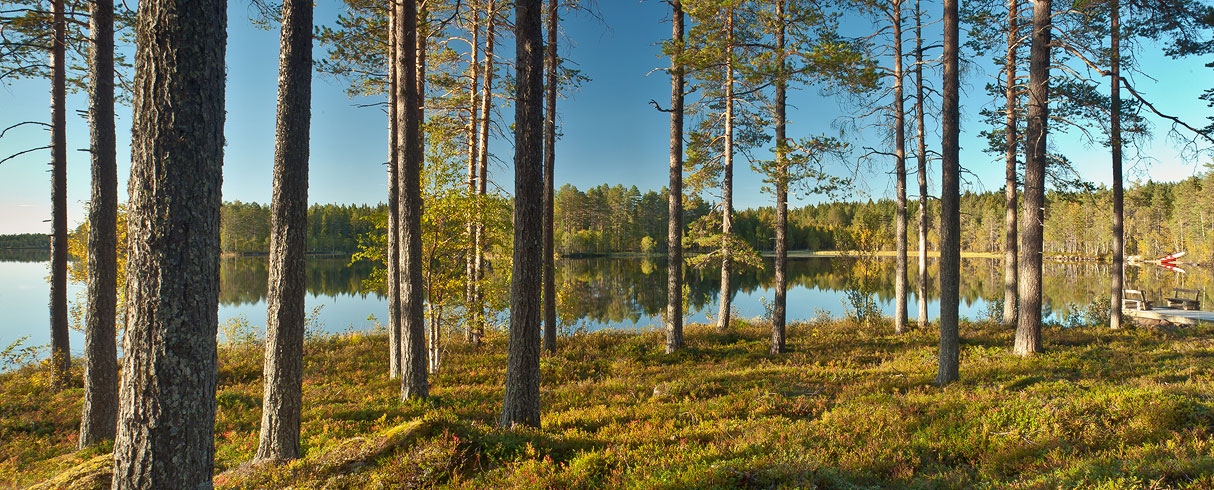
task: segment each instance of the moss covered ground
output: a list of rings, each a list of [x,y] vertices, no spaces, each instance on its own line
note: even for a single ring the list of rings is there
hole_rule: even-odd
[[[215,435],[217,488],[391,488],[410,487],[547,488],[1214,488],[1214,328],[1108,330],[1101,327],[1046,328],[1046,353],[1027,359],[1010,355],[1012,331],[984,323],[963,324],[962,381],[945,387],[933,386],[937,337],[932,329],[895,336],[886,325],[859,326],[845,320],[797,324],[791,328],[789,354],[767,355],[767,328],[759,322],[742,322],[724,336],[703,325],[688,328],[688,349],[671,356],[663,353],[661,332],[592,333],[562,338],[559,353],[542,358],[543,428],[502,430],[495,427],[504,379],[506,340],[500,333],[478,348],[452,342],[441,372],[431,378],[433,398],[422,402],[399,403],[397,383],[386,376],[386,335],[350,334],[307,341],[302,439],[305,458],[287,465],[256,467],[245,464],[255,452],[260,414],[262,354],[257,343],[221,347]],[[29,366],[0,375],[0,487],[91,488],[106,483],[105,447],[74,450],[82,392],[77,372],[73,388],[50,391],[44,366]]]

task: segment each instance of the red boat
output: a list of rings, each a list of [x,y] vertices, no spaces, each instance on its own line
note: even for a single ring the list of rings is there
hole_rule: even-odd
[[[1186,255],[1187,252],[1181,251],[1162,257],[1156,260],[1161,264],[1164,264],[1173,262],[1177,259]]]

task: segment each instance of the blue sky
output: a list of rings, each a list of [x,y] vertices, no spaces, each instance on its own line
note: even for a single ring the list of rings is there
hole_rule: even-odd
[[[558,102],[562,139],[557,142],[557,186],[569,183],[584,189],[601,183],[635,185],[643,190],[660,188],[667,182],[668,116],[649,107],[648,100],[669,101],[669,79],[657,68],[666,66],[658,44],[669,36],[668,6],[657,0],[600,0],[601,20],[585,15],[567,16],[561,51],[593,80]],[[277,66],[278,34],[252,26],[245,2],[230,2],[226,139],[223,199],[268,202],[271,192]],[[375,204],[386,199],[386,117],[380,109],[355,107],[372,100],[352,100],[344,94],[345,81],[317,75],[314,86],[310,201]],[[1211,111],[1196,97],[1214,81],[1204,59],[1171,60],[1159,54],[1158,46],[1142,46],[1138,55],[1143,70],[1155,79],[1137,76],[1134,83],[1164,111],[1201,125]],[[0,233],[43,232],[49,229],[49,153],[38,151],[0,165]],[[968,188],[981,191],[1002,186],[1003,163],[979,150],[977,111],[989,104],[981,90],[989,75],[976,68],[963,79],[962,165],[974,173],[967,177]],[[1166,134],[1168,126],[1155,120],[1155,139],[1144,146],[1145,161],[1129,164],[1131,178],[1182,179],[1201,169],[1201,161],[1183,157]],[[854,109],[818,94],[812,87],[791,94],[790,137],[835,131],[831,124]],[[47,120],[49,111],[48,81],[23,79],[0,88],[0,128],[27,119]],[[68,121],[70,223],[74,226],[85,217],[84,203],[89,197],[88,154],[74,150],[88,146],[87,121],[71,112]],[[1107,150],[1086,145],[1075,136],[1062,135],[1052,143],[1076,163],[1083,178],[1099,183],[1109,182]],[[761,179],[743,162],[738,167],[734,194],[738,208],[767,205],[772,197],[761,191]],[[851,198],[891,196],[894,178],[882,168],[865,171]],[[45,142],[49,135],[40,128],[23,128],[0,140],[0,154],[7,155]],[[120,194],[124,199],[129,163],[130,109],[118,108]],[[492,149],[498,161],[491,170],[493,179],[508,192],[513,184],[510,141],[498,139]],[[342,4],[334,0],[317,1],[317,23],[331,23]],[[879,146],[882,138],[871,131],[856,135],[855,146]],[[86,108],[84,94],[73,94],[67,100],[72,111]],[[934,187],[939,178],[937,166],[928,176]],[[848,28],[868,28],[853,19]],[[929,136],[929,146],[938,146],[937,138]],[[512,39],[502,49],[510,53]],[[795,200],[794,206],[811,201]]]

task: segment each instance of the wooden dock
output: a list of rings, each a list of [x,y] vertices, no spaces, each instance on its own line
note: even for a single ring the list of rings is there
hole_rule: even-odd
[[[1214,312],[1209,311],[1191,310],[1185,310],[1173,308],[1160,307],[1156,307],[1149,310],[1127,309],[1123,309],[1123,314],[1130,317],[1154,320],[1166,321],[1174,324],[1183,325],[1196,325],[1200,323],[1210,323],[1214,324]]]

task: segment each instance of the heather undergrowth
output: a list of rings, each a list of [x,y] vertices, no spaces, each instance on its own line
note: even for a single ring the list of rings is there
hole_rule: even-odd
[[[728,335],[700,326],[688,328],[688,349],[673,355],[663,354],[661,332],[600,332],[561,338],[559,353],[542,358],[543,428],[497,430],[506,352],[504,335],[493,336],[479,349],[453,342],[441,371],[432,377],[432,399],[400,404],[397,383],[386,375],[386,335],[357,333],[312,339],[307,342],[301,460],[281,466],[248,467],[257,443],[261,393],[261,346],[251,342],[221,347],[215,432],[217,488],[394,488],[398,487],[569,488],[1214,488],[1214,328],[1108,330],[1103,327],[1046,328],[1047,353],[1026,359],[1010,355],[1012,331],[985,323],[963,324],[962,381],[945,387],[933,386],[937,337],[932,329],[895,336],[887,325],[862,326],[848,321],[801,323],[791,327],[789,354],[767,355],[767,329],[760,321],[740,321]],[[42,367],[30,366],[0,376],[0,485],[23,486],[44,482],[87,488],[105,480],[104,447],[74,451],[81,396],[78,371],[74,387],[54,393]]]

